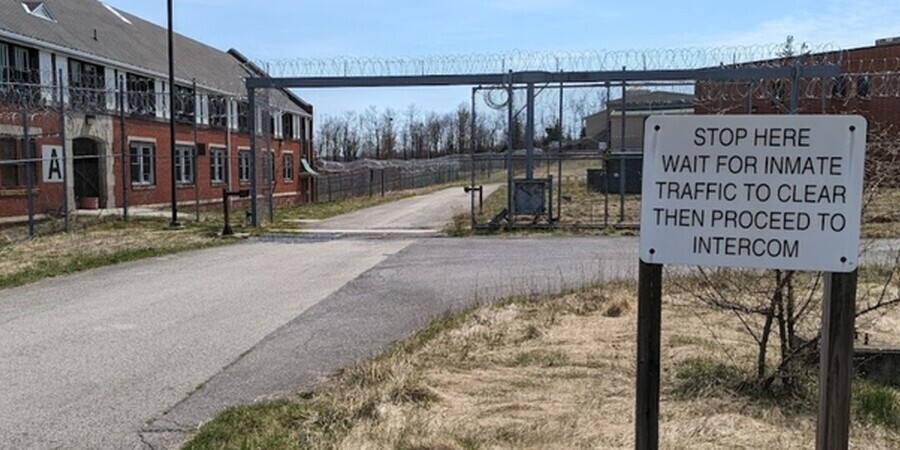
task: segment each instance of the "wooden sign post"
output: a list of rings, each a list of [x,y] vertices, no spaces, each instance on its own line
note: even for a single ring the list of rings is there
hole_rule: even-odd
[[[867,124],[861,116],[763,116],[720,115],[716,116],[651,116],[645,123],[639,290],[636,409],[636,449],[658,449],[661,312],[663,264],[817,271],[827,272],[823,316],[820,370],[820,407],[816,442],[818,449],[847,449],[849,442],[850,391],[861,211]]]
[[[830,273],[826,275],[825,294],[823,307],[822,334],[820,345],[820,395],[816,445],[818,450],[847,449],[849,445],[850,397],[853,372],[852,362],[856,311],[857,271],[849,273]]]
[[[639,275],[638,326],[637,394],[636,411],[636,449],[647,450],[658,448],[659,395],[660,383],[660,347],[661,325],[662,275],[663,265],[649,264],[641,261]]]

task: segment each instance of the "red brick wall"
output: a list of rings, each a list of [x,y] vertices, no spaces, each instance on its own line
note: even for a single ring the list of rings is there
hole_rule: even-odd
[[[832,61],[840,60],[842,71],[847,77],[847,98],[838,98],[832,95],[831,80],[823,87],[821,81],[802,81],[800,87],[801,97],[800,114],[860,114],[868,119],[870,131],[885,132],[895,135],[900,135],[900,86],[900,79],[897,75],[900,70],[900,44],[850,49],[842,54],[832,53],[811,56],[811,61],[825,59]],[[725,100],[719,101],[708,99],[717,88],[711,84],[697,83],[698,100],[695,111],[699,114],[748,114],[751,103],[746,97],[747,83],[737,83],[725,88]],[[759,98],[766,87],[760,87],[757,91],[752,103],[752,114],[785,114],[775,101]],[[856,81],[860,74],[893,73],[889,77],[871,81],[869,97],[856,97]],[[886,90],[884,97],[878,95],[879,87],[874,84],[884,82],[894,84]],[[784,103],[789,106],[790,88],[788,81],[784,89]],[[771,93],[775,81],[765,81]],[[824,88],[825,102],[821,99]],[[811,96],[818,98],[803,98]]]
[[[43,183],[42,166],[41,162],[35,162],[34,167],[34,202],[36,214],[58,214],[62,211],[63,201],[63,183]],[[58,114],[46,111],[39,111],[30,114],[29,133],[36,141],[36,149],[34,157],[39,158],[41,154],[42,145],[60,145],[59,132],[61,128],[61,124]],[[19,189],[0,188],[0,217],[22,216],[27,214],[27,190],[23,188]],[[0,123],[22,128],[23,122],[21,112],[0,111]],[[22,140],[21,131],[10,135],[0,134],[0,137],[8,137]],[[37,135],[38,130],[41,134]]]
[[[132,186],[130,179],[130,168],[126,167],[128,201],[131,206],[168,204],[171,200],[170,146],[168,122],[145,119],[127,118],[125,130],[125,143],[128,139],[151,138],[155,141],[155,182],[153,186]],[[299,140],[281,140],[272,138],[271,145],[275,158],[275,194],[278,205],[304,203],[311,184],[310,178],[300,176],[302,171],[301,158],[311,159],[309,152]],[[197,158],[196,181],[201,201],[221,201],[222,191],[228,184],[211,184],[210,159],[211,145],[224,149],[226,142],[226,130],[200,127],[198,134],[198,142],[205,145],[205,154]],[[35,198],[35,213],[59,215],[64,203],[63,183],[43,184],[41,163],[36,163]],[[43,137],[37,139],[37,157],[43,144],[61,145],[59,114],[54,111],[32,115],[30,126],[41,129]],[[27,212],[25,189],[0,189],[0,218],[25,216]],[[122,175],[122,140],[120,121],[114,117],[114,142],[104,144],[111,147],[114,158],[115,207],[123,207]],[[231,176],[231,189],[249,189],[249,183],[239,182],[238,148],[250,148],[250,135],[231,132],[231,147],[228,151]],[[286,182],[283,177],[283,165],[282,154],[293,151],[294,176],[292,182]],[[193,126],[181,125],[176,128],[176,142],[192,143],[194,139]],[[193,203],[195,199],[195,185],[177,187],[178,202]],[[20,127],[22,123],[21,114],[0,111],[0,123]],[[259,137],[257,141],[261,153],[265,143]],[[69,142],[78,136],[68,136]]]

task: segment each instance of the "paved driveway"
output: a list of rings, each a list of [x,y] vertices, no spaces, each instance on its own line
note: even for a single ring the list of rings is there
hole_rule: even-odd
[[[333,241],[294,246],[259,242],[182,254],[102,269],[0,292],[0,448],[141,448],[138,432],[145,423],[171,407],[268,335],[382,260],[409,245],[407,241]]]
[[[321,221],[308,224],[304,227],[307,231],[315,233],[371,234],[376,233],[409,234],[435,234],[440,232],[451,223],[453,217],[458,214],[469,212],[471,205],[471,195],[465,192],[461,186],[446,189],[427,195],[412,197],[369,208]],[[500,184],[484,185],[484,197],[486,198],[499,188]]]

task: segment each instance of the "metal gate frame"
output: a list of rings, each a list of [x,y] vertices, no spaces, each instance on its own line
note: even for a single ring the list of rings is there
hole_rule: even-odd
[[[842,70],[836,65],[802,65],[796,59],[793,65],[777,67],[743,67],[739,66],[681,70],[639,70],[558,72],[540,71],[526,71],[491,74],[451,74],[388,76],[273,77],[253,77],[245,79],[248,94],[251,164],[251,223],[254,228],[260,225],[259,215],[258,176],[257,166],[258,156],[256,113],[256,93],[257,89],[326,88],[431,87],[492,85],[505,87],[508,95],[508,131],[506,160],[508,168],[507,191],[507,211],[514,211],[512,188],[514,175],[512,162],[513,150],[511,129],[514,115],[513,94],[514,89],[527,89],[526,150],[527,180],[533,179],[534,165],[534,89],[537,84],[561,84],[650,82],[755,81],[770,79],[792,79],[797,87],[801,78],[822,78],[839,76]],[[475,195],[474,190],[471,194],[471,205],[473,213],[475,208]],[[508,229],[514,226],[513,220],[507,220]],[[792,97],[798,96],[798,89],[792,89]],[[796,106],[796,99],[792,98],[792,103]]]

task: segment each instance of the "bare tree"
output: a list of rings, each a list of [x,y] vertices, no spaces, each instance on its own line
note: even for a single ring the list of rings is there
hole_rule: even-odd
[[[802,361],[815,354],[819,339],[816,316],[821,310],[824,282],[822,273],[808,274],[791,271],[760,271],[725,269],[708,270],[700,268],[700,284],[684,284],[685,279],[675,279],[676,284],[698,301],[712,308],[727,311],[736,317],[744,330],[757,345],[756,378],[761,388],[768,390],[778,380],[788,393],[797,392],[799,375],[804,371]],[[883,188],[895,182],[898,174],[897,164],[900,160],[900,143],[886,132],[870,133],[863,203],[863,224],[879,220],[878,216],[867,212],[869,207],[890,191]],[[866,280],[867,288],[861,289],[857,304],[857,318],[861,321],[867,317],[884,312],[900,303],[900,253],[890,260],[881,262],[875,279]],[[768,365],[773,344],[778,352],[777,361],[771,370]]]

